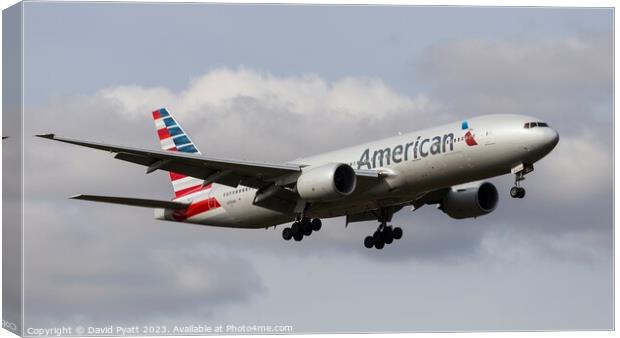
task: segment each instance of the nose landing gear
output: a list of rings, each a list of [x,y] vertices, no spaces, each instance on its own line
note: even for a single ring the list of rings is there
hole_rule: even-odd
[[[522,164],[512,169],[512,171],[515,175],[515,185],[510,190],[510,196],[513,198],[523,198],[526,193],[524,188],[519,185],[521,181],[525,180],[525,174],[534,171],[533,165],[529,164]]]
[[[510,189],[510,196],[513,198],[522,198],[525,196],[525,192],[526,193],[524,188],[519,186],[515,186]]]

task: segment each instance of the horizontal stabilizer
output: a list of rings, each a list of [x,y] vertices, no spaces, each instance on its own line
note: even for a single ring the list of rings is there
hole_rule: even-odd
[[[71,199],[75,199],[109,203],[140,207],[156,208],[173,209],[186,209],[191,204],[168,201],[145,199],[137,198],[115,197],[108,196],[88,195],[76,195],[69,198]]]

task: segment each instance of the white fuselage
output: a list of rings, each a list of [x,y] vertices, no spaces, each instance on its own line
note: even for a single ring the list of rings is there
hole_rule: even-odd
[[[336,201],[311,204],[305,213],[307,217],[325,218],[349,215],[388,206],[396,206],[409,203],[426,192],[510,173],[511,169],[523,163],[533,164],[551,151],[558,141],[558,133],[550,127],[524,128],[525,123],[541,121],[536,118],[519,115],[486,115],[462,121],[392,137],[314,156],[296,159],[290,162],[306,166],[313,166],[330,163],[345,163],[356,169],[369,169],[380,170],[387,175],[381,184],[375,184],[367,189],[363,189],[363,182],[358,182],[358,188],[350,195]],[[236,188],[215,184],[211,188],[176,200],[190,202],[209,198],[217,200],[220,206],[187,218],[185,222],[216,226],[248,228],[261,228],[292,221],[296,215],[282,213],[254,205],[255,189],[242,186]],[[173,220],[164,216],[163,210],[157,210],[157,218]],[[468,132],[473,137],[468,142],[465,137]]]

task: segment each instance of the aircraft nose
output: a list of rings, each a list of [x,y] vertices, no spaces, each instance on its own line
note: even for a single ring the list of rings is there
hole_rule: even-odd
[[[550,150],[554,148],[558,144],[559,140],[559,134],[555,129],[548,127],[545,131],[544,139],[546,147],[550,148],[548,149]]]

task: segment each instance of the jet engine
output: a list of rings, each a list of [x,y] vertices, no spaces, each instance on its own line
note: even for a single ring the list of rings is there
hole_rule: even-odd
[[[349,165],[341,163],[330,163],[324,165],[307,167],[302,169],[302,173],[297,180],[296,187],[300,197],[307,201],[330,201],[339,199],[351,194],[354,190],[356,186],[356,178],[355,171]]]
[[[495,210],[498,200],[498,192],[495,186],[487,181],[477,186],[466,188],[451,190],[445,195],[440,205],[440,209],[449,216],[456,219],[461,219],[481,216],[489,213]]]

